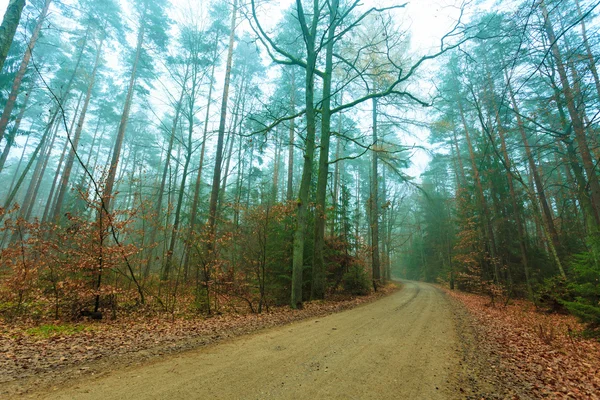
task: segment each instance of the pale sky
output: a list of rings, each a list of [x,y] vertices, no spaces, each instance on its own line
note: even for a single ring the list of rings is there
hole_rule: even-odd
[[[412,51],[416,57],[435,52],[439,47],[440,39],[442,35],[449,31],[454,24],[459,14],[458,6],[462,0],[363,0],[363,8],[376,6],[381,7],[407,2],[406,8],[400,13],[402,20],[397,22],[405,29],[410,30]],[[428,155],[416,153],[412,160],[414,166],[407,171],[408,175],[418,176],[425,168],[428,162]],[[412,132],[417,138],[404,137],[405,144],[410,145],[414,144],[423,145],[426,139],[427,131],[422,129]],[[279,9],[287,9],[293,0],[279,0]],[[4,13],[9,0],[0,0],[0,16]],[[171,0],[175,6],[185,4],[190,0]],[[278,18],[271,18],[275,22]],[[37,16],[29,16],[33,19]],[[277,0],[272,3],[277,4]],[[424,66],[426,70],[428,66]]]

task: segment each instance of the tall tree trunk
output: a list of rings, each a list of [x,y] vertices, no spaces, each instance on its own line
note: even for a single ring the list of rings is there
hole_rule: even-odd
[[[234,0],[232,11],[229,42],[225,73],[219,126],[215,159],[215,164],[212,183],[211,195],[209,205],[209,209],[208,232],[210,237],[208,243],[207,249],[209,253],[209,258],[213,256],[215,251],[216,241],[217,206],[220,188],[223,157],[224,138],[227,115],[227,109],[233,59],[233,50],[235,38],[235,32],[237,16],[237,0]]]
[[[9,0],[9,2],[3,18],[2,24],[0,26],[0,72],[2,71],[5,60],[7,56],[20,21],[21,15],[26,2],[25,0]]]
[[[490,253],[494,279],[495,283],[499,283],[500,274],[498,264],[495,259],[496,258],[495,239],[489,216],[489,209],[485,199],[482,182],[481,181],[479,169],[476,162],[475,155],[469,131],[464,114],[464,113],[460,99],[457,103],[467,143],[471,165],[477,190],[476,196],[477,196],[478,207],[480,211],[480,223],[486,247],[489,249]]]
[[[293,191],[294,147],[295,125],[295,118],[290,119],[289,131],[288,154],[287,179],[287,190],[286,197],[287,201],[291,201],[294,198]],[[290,101],[290,111],[293,116],[295,113],[295,104],[296,102],[295,97],[296,93],[294,68],[291,68],[291,78]]]
[[[274,140],[275,150],[273,161],[274,166],[273,167],[273,174],[272,187],[270,199],[271,204],[276,203],[278,198],[279,178],[280,163],[281,151],[281,140],[279,137],[279,133],[276,133]]]
[[[227,183],[229,175],[231,160],[235,138],[235,134],[237,130],[238,120],[241,125],[245,109],[245,95],[246,91],[245,84],[245,79],[243,78],[239,88],[234,111],[233,120],[228,131],[226,144],[225,148],[228,148],[224,164],[224,171],[220,193],[218,203],[218,209],[217,214],[220,215],[225,201],[225,197],[227,189]],[[240,110],[240,104],[241,106],[241,113]]]
[[[14,79],[10,94],[4,107],[2,115],[0,117],[0,142],[4,136],[13,109],[15,105],[18,94],[29,63],[35,46],[49,9],[52,0],[45,0],[44,6],[40,14],[24,55]]]
[[[581,20],[581,27],[582,33],[583,43],[585,47],[588,60],[588,64],[593,77],[597,94],[600,99],[600,78],[597,70],[594,56],[588,39],[586,26],[583,17],[581,9],[579,0],[575,0],[578,16]]]
[[[321,132],[319,156],[319,167],[317,180],[315,225],[311,295],[311,299],[323,299],[325,295],[325,266],[324,259],[326,215],[327,182],[329,173],[329,154],[331,130],[331,91],[333,67],[333,49],[336,29],[339,22],[338,17],[339,0],[332,0],[329,6],[329,21],[325,60],[325,71],[323,77],[323,98],[321,104]]]
[[[499,111],[493,98],[494,90],[492,86],[491,91],[491,97],[493,106],[493,110],[498,128],[498,132],[501,143],[501,149],[504,161],[504,166],[507,171],[507,178],[511,200],[512,212],[514,216],[517,229],[521,261],[525,275],[526,285],[529,297],[533,302],[534,298],[530,275],[530,269],[526,245],[526,239],[523,222],[521,216],[521,211],[519,207],[513,180],[511,162],[507,148],[504,128],[500,120]]]
[[[304,258],[305,231],[307,227],[307,212],[315,148],[316,124],[316,111],[314,105],[314,86],[317,57],[315,48],[319,11],[319,5],[317,0],[313,0],[313,12],[311,25],[309,29],[305,17],[301,0],[296,0],[296,6],[299,18],[303,31],[303,35],[307,52],[306,58],[307,62],[305,81],[306,121],[307,125],[304,155],[304,161],[296,212],[296,225],[294,229],[293,252],[291,307],[297,308],[302,306],[302,294]]]
[[[67,133],[67,141],[70,145],[70,150],[67,157],[63,172],[55,205],[53,210],[52,219],[55,223],[59,222],[64,199],[67,191],[72,167],[74,162],[85,120],[96,78],[97,71],[100,63],[104,38],[102,38],[96,49],[96,55],[92,72],[90,76],[83,106],[79,116],[75,132],[71,139],[71,131]]]
[[[516,115],[517,125],[525,150],[527,159],[536,190],[538,199],[541,206],[546,225],[548,226],[550,236],[551,236],[553,245],[558,249],[560,246],[558,236],[553,219],[553,216],[546,197],[545,190],[532,153],[527,136],[522,118],[514,94],[510,81],[506,75],[508,90],[513,109]]]
[[[175,213],[175,218],[172,229],[169,247],[167,253],[165,264],[161,276],[161,280],[165,281],[169,279],[169,275],[172,268],[172,263],[175,246],[179,230],[181,212],[184,200],[185,188],[188,172],[189,165],[191,160],[193,145],[192,141],[193,135],[193,113],[190,118],[188,129],[188,140],[183,171],[179,190]]]
[[[162,206],[166,183],[171,160],[171,154],[173,149],[174,139],[176,134],[177,126],[179,122],[183,99],[185,92],[185,88],[182,87],[180,96],[175,106],[175,116],[174,116],[170,133],[169,140],[165,156],[165,161],[162,173],[160,186],[157,195],[157,199],[155,205],[155,217],[157,221],[160,221],[162,216]],[[154,246],[158,229],[151,229],[149,243],[151,247],[144,271],[144,275],[145,277],[149,276],[150,271],[158,246]]]
[[[217,57],[218,43],[216,39],[214,43],[213,63],[211,67],[211,73],[210,77],[206,111],[204,121],[202,141],[199,164],[196,175],[193,200],[191,206],[189,227],[186,245],[186,252],[184,264],[184,270],[189,272],[190,252],[191,241],[195,232],[195,227],[197,222],[197,218],[202,180],[202,176],[207,138],[208,130],[208,126],[212,101],[213,83]]]
[[[29,160],[25,168],[17,181],[14,185],[5,201],[3,208],[8,209],[14,199],[22,184],[30,169],[37,157],[40,152],[45,145],[49,134],[51,130],[54,125],[56,118],[58,114],[58,109],[53,114],[48,124],[40,141],[31,155]],[[2,214],[0,217],[1,222],[7,214]]]
[[[576,108],[574,95],[568,79],[567,73],[556,41],[557,41],[544,1],[542,0],[540,5],[544,19],[544,27],[550,43],[551,43],[551,50],[556,63],[556,67],[559,75],[563,93],[577,143],[579,152],[582,159],[584,168],[586,172],[588,184],[590,188],[591,198],[595,215],[596,221],[600,226],[600,184],[595,169],[595,164],[588,147],[584,124],[581,117]]]
[[[379,198],[378,194],[379,190],[378,173],[378,157],[377,153],[378,149],[377,114],[377,98],[373,98],[372,103],[372,139],[373,147],[371,163],[371,173],[370,208],[371,247],[372,275],[374,289],[377,290],[381,280],[379,245]]]
[[[123,141],[127,125],[129,119],[129,115],[133,99],[135,83],[137,79],[137,72],[139,63],[143,49],[144,40],[145,36],[147,12],[148,5],[145,3],[140,23],[137,39],[136,49],[133,63],[123,111],[119,125],[117,135],[112,154],[112,159],[108,168],[108,174],[105,185],[103,196],[103,204],[106,210],[110,210],[111,197],[113,196],[114,185],[119,163]]]
[[[11,130],[7,136],[6,134],[6,143],[1,155],[0,156],[0,172],[2,171],[11,149],[16,139],[24,113],[25,113],[31,94],[33,88],[35,84],[36,79],[32,79],[30,84],[27,90],[25,95],[25,99],[20,109],[19,113]]]
[[[19,161],[15,169],[8,192],[9,193],[11,192],[19,175],[20,168],[23,162],[26,152],[28,149],[28,145],[32,135],[31,134],[31,130],[26,134],[27,138],[23,147]]]

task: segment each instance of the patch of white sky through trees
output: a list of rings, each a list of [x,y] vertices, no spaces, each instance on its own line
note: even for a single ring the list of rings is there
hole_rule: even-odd
[[[394,13],[396,23],[406,34],[406,39],[410,41],[408,57],[413,59],[439,51],[441,38],[452,29],[460,15],[464,0],[416,0],[408,1],[386,0],[364,0],[359,8],[383,7],[404,4],[404,8]],[[414,109],[401,116],[407,122],[398,128],[397,133],[404,144],[409,147],[414,147],[411,154],[411,165],[406,171],[409,176],[417,177],[426,167],[429,160],[427,153],[417,147],[428,147],[427,111]],[[194,22],[200,29],[208,21],[207,14],[210,2],[197,0],[171,0],[172,5],[169,10],[169,17],[175,22],[171,28],[171,37],[177,37],[178,22],[187,23]],[[170,107],[176,86],[169,82],[168,72],[161,66],[158,81],[150,97],[148,106],[155,115],[160,116]],[[424,65],[417,78],[409,85],[425,101],[430,100],[436,91],[432,81],[439,64],[435,59]],[[264,28],[270,30],[275,27],[285,11],[292,6],[293,0],[273,0],[260,3],[267,9],[258,15]],[[118,43],[114,43],[114,51],[105,56],[107,65],[118,74],[123,74],[125,48]],[[265,98],[269,93],[269,85],[277,75],[280,67],[272,65],[265,50],[260,48],[263,62],[267,68],[264,78]],[[371,126],[360,121],[371,121],[368,112],[368,104],[363,104],[363,110],[356,111],[361,129],[368,130]],[[243,36],[245,32],[253,35],[250,26],[246,20],[242,19],[238,28],[238,37]],[[125,39],[132,47],[135,43],[135,28],[129,24],[131,28]],[[215,93],[219,93],[222,80],[218,78],[225,73],[221,70],[216,73]],[[131,11],[129,2],[121,0],[125,18],[129,18]],[[0,17],[4,14],[9,0],[0,0]],[[475,9],[470,3],[462,19],[468,19],[469,13]],[[25,15],[25,19],[35,20],[35,15]],[[62,3],[69,4],[71,0],[63,0]],[[101,7],[103,1],[99,0],[97,5]],[[407,123],[414,120],[415,124]]]

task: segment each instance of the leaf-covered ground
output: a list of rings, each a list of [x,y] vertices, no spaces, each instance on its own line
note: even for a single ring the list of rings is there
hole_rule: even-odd
[[[479,337],[484,339],[479,345],[489,354],[499,359],[499,367],[487,372],[496,375],[501,387],[512,387],[507,392],[513,398],[594,399],[600,399],[600,342],[582,338],[578,333],[584,328],[571,316],[548,314],[537,312],[532,304],[524,301],[515,301],[505,307],[499,304],[492,306],[488,297],[446,290],[449,295],[462,303],[476,320],[474,326]]]
[[[122,319],[115,321],[87,322],[76,324],[45,325],[39,326],[13,325],[0,321],[0,396],[23,393],[34,387],[59,384],[76,376],[89,375],[98,375],[117,365],[128,365],[166,354],[187,350],[228,338],[308,318],[326,315],[348,309],[369,302],[386,295],[397,289],[396,285],[390,285],[369,296],[357,297],[341,297],[330,300],[305,303],[303,310],[292,310],[287,307],[271,308],[270,312],[261,314],[229,314],[215,316],[211,318],[179,319],[156,318]]]

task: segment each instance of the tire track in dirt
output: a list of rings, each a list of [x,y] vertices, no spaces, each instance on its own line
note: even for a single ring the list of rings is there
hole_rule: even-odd
[[[312,319],[238,338],[216,345],[168,357],[145,365],[117,370],[99,378],[76,382],[70,386],[58,388],[51,393],[34,393],[31,398],[68,399],[293,399],[305,398],[326,399],[438,399],[464,398],[457,389],[457,382],[462,381],[461,348],[453,318],[453,306],[439,289],[425,283],[405,282],[402,290],[380,300],[351,310],[321,318]]]

